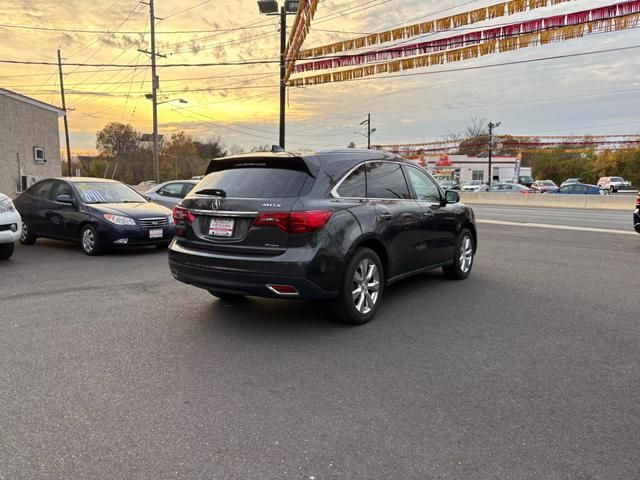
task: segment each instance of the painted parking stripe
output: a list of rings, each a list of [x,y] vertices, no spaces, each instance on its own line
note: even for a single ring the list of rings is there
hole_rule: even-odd
[[[477,219],[476,223],[510,226],[542,228],[554,229],[561,230],[578,231],[602,233],[607,233],[629,235],[639,235],[635,232],[631,231],[611,229],[595,228],[572,226],[548,224],[536,223],[525,223],[505,221],[481,219]]]

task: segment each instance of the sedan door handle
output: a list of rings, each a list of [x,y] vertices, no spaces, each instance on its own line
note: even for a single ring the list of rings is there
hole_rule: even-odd
[[[380,212],[380,214],[379,214],[382,219],[388,219],[392,218],[392,214],[389,212]]]
[[[434,216],[433,212],[423,212],[423,215],[426,217],[432,217]]]

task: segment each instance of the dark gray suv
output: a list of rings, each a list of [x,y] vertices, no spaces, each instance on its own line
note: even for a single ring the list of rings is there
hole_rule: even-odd
[[[285,153],[262,153],[211,160],[206,176],[174,210],[176,236],[169,249],[169,266],[176,280],[208,290],[215,297],[231,299],[247,295],[280,298],[331,299],[338,318],[349,323],[361,324],[371,320],[380,305],[385,286],[409,276],[442,266],[446,277],[463,280],[470,274],[477,245],[477,236],[473,210],[460,203],[457,191],[444,192],[424,169],[396,155],[377,151],[347,149],[320,152],[301,156]]]

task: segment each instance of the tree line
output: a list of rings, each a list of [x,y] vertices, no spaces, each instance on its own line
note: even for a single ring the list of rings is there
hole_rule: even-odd
[[[73,168],[79,170],[82,176],[113,178],[129,184],[137,184],[154,178],[153,154],[151,142],[143,141],[141,134],[130,125],[112,121],[96,133],[96,156],[79,156]],[[230,153],[239,153],[239,147],[226,148],[217,136],[206,140],[197,140],[183,130],[172,135],[166,140],[161,142],[159,154],[160,180],[185,179],[204,174],[211,159],[225,156]]]

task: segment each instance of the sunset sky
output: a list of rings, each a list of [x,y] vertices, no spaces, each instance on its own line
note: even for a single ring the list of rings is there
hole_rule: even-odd
[[[631,50],[483,69],[361,81],[291,89],[288,97],[287,144],[292,150],[347,145],[351,140],[362,146],[367,140],[354,132],[365,132],[360,123],[371,111],[374,143],[423,142],[463,130],[473,116],[502,122],[500,133],[551,135],[556,134],[640,133],[640,48]],[[265,60],[272,62],[278,59],[279,40],[277,17],[260,16],[255,0],[156,0],[158,51],[168,56],[160,59],[161,100],[185,99],[189,103],[170,102],[159,106],[160,133],[167,135],[182,129],[201,139],[219,136],[225,145],[246,148],[256,145],[277,143],[278,107],[278,67],[276,63],[223,66],[162,68],[163,64]],[[111,121],[130,123],[141,132],[151,132],[151,103],[143,97],[150,89],[149,57],[136,50],[149,47],[149,7],[133,0],[107,0],[100,2],[81,0],[0,0],[1,21],[0,32],[0,60],[55,61],[58,46],[65,62],[142,65],[138,68],[88,67],[65,66],[65,78],[73,151],[89,151],[95,148],[95,132]],[[492,4],[497,1],[373,0],[321,0],[304,47],[319,45],[397,26]],[[467,66],[485,65],[627,46],[640,45],[640,29],[636,28],[476,59],[442,67],[413,70],[422,73]],[[60,106],[57,66],[0,64],[0,86]],[[536,16],[582,10],[615,2],[577,0],[558,7],[536,10]],[[42,31],[14,26],[43,27],[68,31]],[[509,17],[508,22],[528,18],[526,13]],[[90,33],[71,30],[97,30],[117,33]]]

